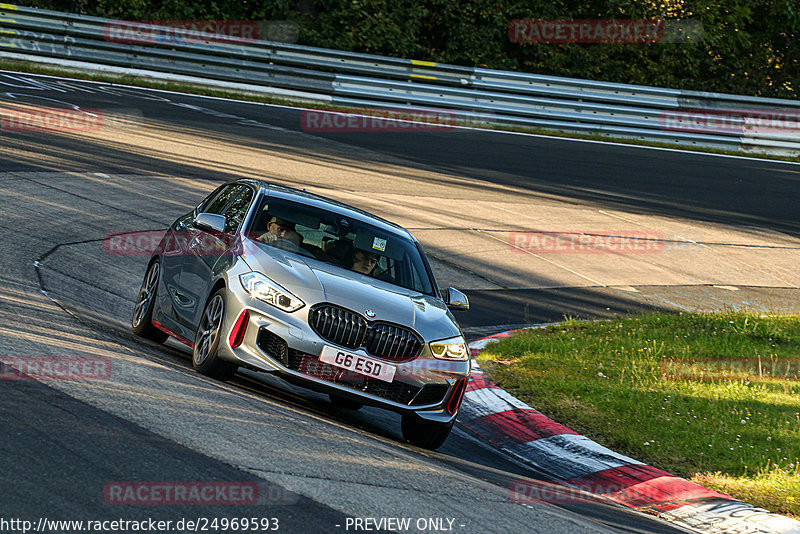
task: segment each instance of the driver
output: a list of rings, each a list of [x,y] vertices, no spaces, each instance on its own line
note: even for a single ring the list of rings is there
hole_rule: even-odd
[[[295,229],[295,223],[278,217],[272,217],[267,227],[267,231],[256,238],[265,243],[271,243],[277,239],[285,239],[290,241],[299,247],[302,241],[302,237]]]

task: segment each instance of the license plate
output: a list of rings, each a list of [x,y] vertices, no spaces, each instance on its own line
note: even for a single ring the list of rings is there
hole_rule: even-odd
[[[396,367],[370,358],[354,354],[329,346],[324,346],[319,359],[323,362],[345,369],[356,372],[371,378],[388,382],[392,382],[396,371]]]

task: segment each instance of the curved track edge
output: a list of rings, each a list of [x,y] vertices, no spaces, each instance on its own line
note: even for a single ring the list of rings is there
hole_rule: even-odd
[[[520,481],[509,486],[509,499],[520,503],[592,500],[613,503],[657,516],[669,522],[696,532],[709,533],[800,534],[800,522],[738,500],[617,453],[556,422],[509,394],[490,380],[473,359],[473,370],[459,415],[458,424],[477,437],[548,476],[552,483]],[[510,335],[513,330],[471,341],[469,345],[473,358],[489,344]]]

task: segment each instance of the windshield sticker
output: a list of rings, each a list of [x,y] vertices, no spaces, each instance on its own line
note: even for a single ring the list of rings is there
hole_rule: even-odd
[[[374,237],[372,248],[376,250],[382,251],[382,252],[386,250],[387,240],[378,237]]]

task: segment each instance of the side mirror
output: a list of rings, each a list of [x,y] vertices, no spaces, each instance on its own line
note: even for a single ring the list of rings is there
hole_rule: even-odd
[[[453,311],[464,311],[469,310],[469,302],[467,296],[460,291],[452,287],[448,287],[444,292],[444,300],[449,309]]]
[[[222,233],[225,229],[226,225],[226,218],[221,215],[203,212],[197,215],[194,219],[193,224],[200,229]]]

